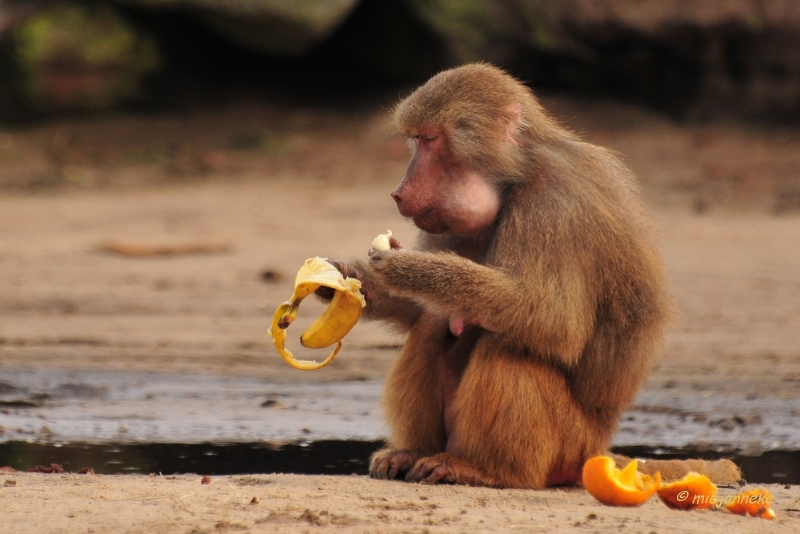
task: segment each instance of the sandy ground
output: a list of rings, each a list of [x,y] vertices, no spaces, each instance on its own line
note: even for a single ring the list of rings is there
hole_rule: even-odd
[[[290,295],[294,273],[307,256],[362,257],[374,236],[390,227],[404,243],[411,243],[415,230],[397,215],[389,195],[408,158],[380,113],[285,109],[251,105],[178,117],[127,116],[67,121],[0,131],[0,397],[0,439],[50,442],[76,439],[101,442],[239,440],[341,437],[378,438],[384,433],[376,406],[377,388],[403,340],[377,324],[360,324],[346,340],[342,354],[322,372],[304,373],[288,368],[272,350],[265,328],[275,307]],[[733,124],[680,125],[631,107],[553,98],[546,102],[590,139],[620,151],[642,180],[659,225],[679,316],[649,383],[621,423],[617,444],[720,446],[747,452],[800,448],[800,247],[800,131]],[[603,508],[580,489],[533,492],[415,486],[350,477],[214,477],[212,485],[200,485],[199,477],[84,476],[8,473],[0,490],[0,531],[43,532],[389,531],[543,531],[720,532],[800,531],[800,493],[772,485],[779,520],[775,523],[711,512],[677,513],[654,501],[636,509]],[[162,246],[195,244],[219,246],[218,253],[132,259],[99,250],[108,243]],[[317,400],[326,385],[337,389],[333,399],[361,398],[354,406]],[[322,309],[308,303],[301,320],[309,323]],[[320,420],[349,422],[327,430]],[[320,358],[293,345],[299,357]],[[309,416],[296,426],[281,424]]]
[[[211,478],[211,484],[203,485],[199,476],[117,476],[7,474],[2,478],[15,482],[13,486],[0,488],[0,528],[4,532],[57,533],[157,533],[278,532],[282,533],[347,532],[359,533],[384,532],[553,532],[564,533],[599,532],[659,533],[680,532],[716,533],[723,532],[749,533],[800,532],[798,491],[769,485],[777,518],[773,521],[734,515],[722,510],[684,512],[671,510],[654,498],[637,508],[618,508],[601,505],[580,488],[554,489],[543,491],[503,490],[464,487],[411,485],[400,482],[381,482],[362,477],[338,477],[283,475],[249,475]],[[720,499],[731,498],[739,491],[720,489]]]

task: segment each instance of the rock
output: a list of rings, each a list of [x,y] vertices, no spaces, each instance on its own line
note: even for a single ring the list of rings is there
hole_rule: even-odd
[[[104,0],[90,8],[74,0],[70,3],[12,2],[0,12],[0,36],[11,32],[17,40],[28,100],[56,107],[103,107],[137,94],[142,77],[160,65],[152,41],[139,35],[114,14],[115,7],[124,6],[126,12],[147,11],[155,17],[168,12],[195,19],[232,42],[270,55],[297,58],[300,65],[367,66],[366,70],[394,80],[422,80],[439,69],[469,61],[489,61],[505,67],[533,85],[578,89],[597,94],[604,92],[644,100],[692,117],[720,113],[800,119],[800,3],[795,0],[604,0],[282,0]],[[0,38],[0,111],[18,107],[9,88],[18,76],[5,61],[3,42]],[[77,22],[72,30],[48,36],[66,16]],[[30,15],[31,5],[47,10],[22,23]],[[106,50],[117,55],[99,60],[91,55]],[[312,56],[317,63],[301,63]]]
[[[528,0],[526,4],[536,4],[556,43],[555,50],[624,74],[633,82],[649,77],[653,87],[644,90],[670,89],[672,84],[695,99],[695,107],[713,111],[736,109],[738,113],[800,116],[800,4],[794,0],[707,0],[700,2],[685,0],[621,0],[602,2],[587,0],[558,1],[554,0]]]
[[[159,9],[181,9],[193,13],[209,27],[241,45],[271,54],[287,56],[298,56],[306,53],[329,36],[348,15],[357,4],[359,0],[298,0],[294,1],[276,0],[115,0],[120,3]]]
[[[499,0],[488,2],[480,0],[406,0],[420,18],[447,43],[451,64],[484,59],[510,66],[528,81],[594,90],[609,90],[660,102],[669,107],[697,109],[705,112],[732,111],[747,115],[769,114],[784,117],[800,117],[800,4],[794,0],[708,0],[701,2],[686,0]]]

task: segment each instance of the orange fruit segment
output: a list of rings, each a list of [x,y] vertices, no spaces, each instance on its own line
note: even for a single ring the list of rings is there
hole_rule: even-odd
[[[621,470],[617,468],[613,459],[606,456],[598,456],[590,459],[584,464],[582,478],[584,486],[590,494],[603,504],[617,506],[633,506],[642,504],[650,498],[660,487],[661,479],[660,472],[653,477],[638,472],[638,460],[633,460]]]
[[[775,514],[769,505],[772,501],[772,497],[768,490],[764,489],[754,489],[737,495],[731,499],[732,502],[726,504],[726,508],[732,513],[742,515],[748,514],[753,517],[760,517],[766,519],[775,519]]]
[[[717,505],[716,497],[717,488],[708,477],[691,471],[684,478],[671,483],[662,485],[658,491],[659,498],[669,507],[673,509],[682,510],[709,509]]]

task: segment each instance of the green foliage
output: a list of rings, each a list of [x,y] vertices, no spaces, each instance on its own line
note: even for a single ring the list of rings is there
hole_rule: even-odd
[[[411,4],[418,14],[435,29],[451,41],[455,58],[459,61],[472,61],[486,58],[484,54],[492,39],[498,32],[495,22],[492,18],[487,3],[483,0],[412,0]]]
[[[106,107],[138,94],[142,77],[159,68],[161,60],[153,40],[139,34],[109,6],[88,6],[77,4],[58,4],[40,12],[14,31],[16,59],[25,78],[25,94],[32,103],[45,107]]]
[[[521,42],[543,50],[554,49],[557,45],[556,37],[544,15],[543,0],[518,0],[501,2],[493,0],[408,0],[411,6],[419,16],[423,20],[449,43],[451,52],[457,62],[484,60],[503,62],[509,43],[513,48]]]
[[[525,24],[530,42],[536,48],[543,50],[553,50],[557,48],[558,42],[552,28],[546,19],[543,14],[542,4],[541,0],[528,0],[520,3],[521,13],[523,20]]]

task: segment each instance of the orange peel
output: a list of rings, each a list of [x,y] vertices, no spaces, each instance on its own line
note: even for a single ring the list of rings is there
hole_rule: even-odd
[[[775,519],[775,514],[771,507],[772,497],[768,490],[764,489],[754,489],[738,494],[731,499],[732,502],[726,504],[726,508],[732,513],[742,515],[748,514],[753,517],[760,517],[766,519]]]
[[[689,510],[708,509],[717,505],[717,488],[707,476],[694,472],[690,472],[680,480],[662,485],[658,492],[659,498],[670,508],[678,510]]]
[[[606,456],[598,456],[588,460],[584,465],[582,475],[583,485],[591,495],[604,504],[616,506],[635,506],[646,502],[659,489],[661,482],[661,476],[659,472],[653,477],[638,472],[638,460],[632,460],[624,469],[618,469],[613,458]]]

